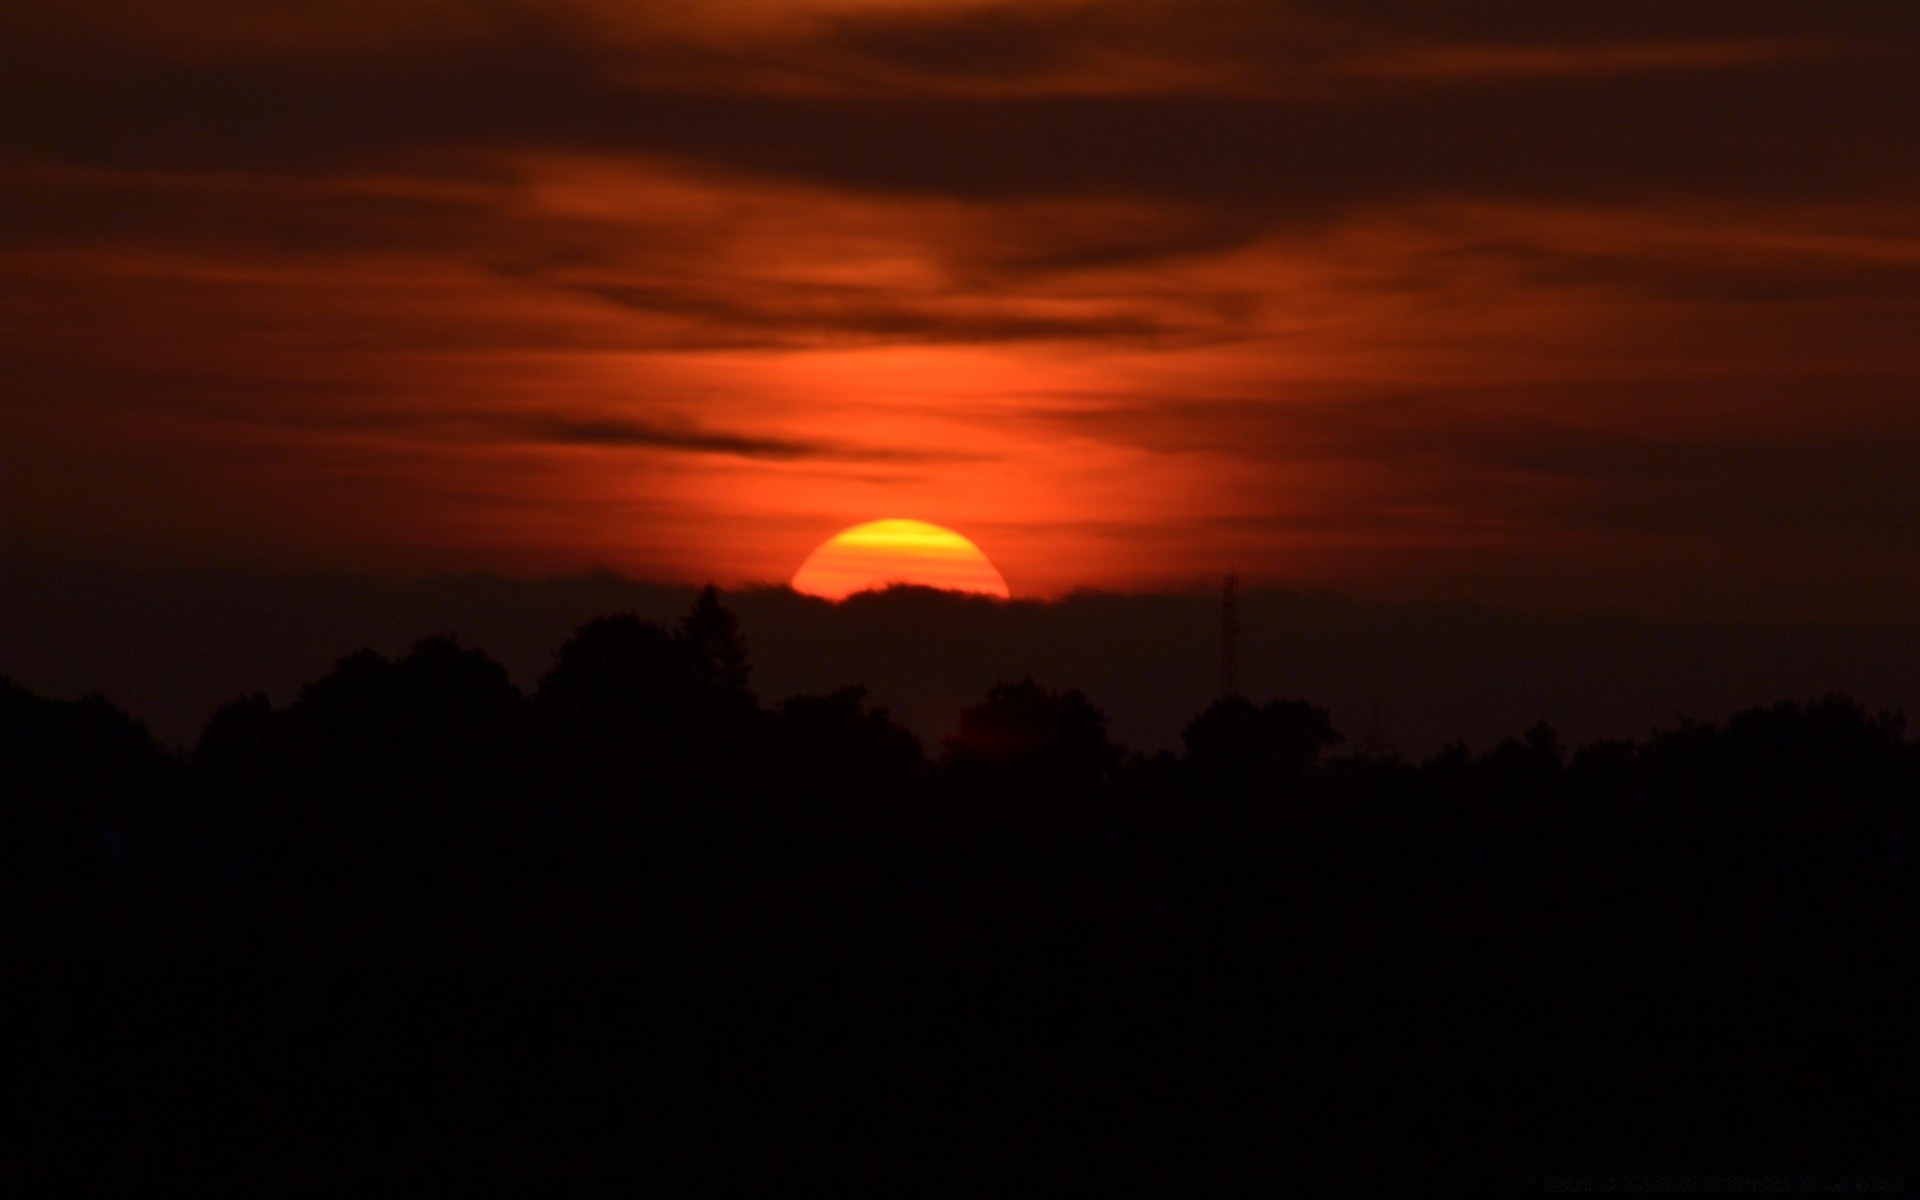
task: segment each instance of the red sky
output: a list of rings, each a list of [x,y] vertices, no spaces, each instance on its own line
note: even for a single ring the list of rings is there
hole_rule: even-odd
[[[1920,578],[1920,6],[1874,3],[1200,2],[832,0],[310,2],[70,0],[0,15],[0,555],[129,563],[538,574],[606,566],[642,577],[734,583],[783,579],[835,529],[886,516],[945,523],[981,545],[1018,595],[1189,586],[1236,566],[1252,584],[1697,614],[1916,623]]]

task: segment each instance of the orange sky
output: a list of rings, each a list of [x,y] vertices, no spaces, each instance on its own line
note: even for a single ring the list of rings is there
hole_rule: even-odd
[[[563,572],[601,566],[666,580],[779,581],[836,529],[886,515],[950,525],[980,544],[1017,594],[1190,586],[1235,567],[1254,584],[1673,612],[1911,622],[1920,611],[1920,69],[1920,9],[1890,4],[1623,4],[1592,13],[1492,0],[1447,5],[1097,2],[304,3],[86,1],[0,18],[0,555],[269,568]]]

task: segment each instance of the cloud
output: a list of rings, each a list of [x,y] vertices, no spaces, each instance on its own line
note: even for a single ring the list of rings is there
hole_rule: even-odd
[[[814,459],[859,463],[901,463],[947,461],[967,457],[933,451],[861,446],[843,442],[761,436],[682,425],[662,424],[612,417],[584,417],[580,418],[555,418],[534,422],[526,427],[536,439],[559,445],[654,449],[777,461],[793,461]]]
[[[603,284],[586,289],[599,298],[627,309],[699,322],[715,330],[725,330],[723,344],[737,347],[787,345],[822,339],[944,344],[997,343],[1054,340],[1116,342],[1168,341],[1194,334],[1160,313],[1137,311],[1073,315],[1010,311],[1011,306],[905,301],[868,289],[786,287],[773,294],[744,298],[739,288],[724,296],[646,285]]]
[[[1868,52],[1836,52],[1842,22],[1792,22],[1764,8],[1747,28],[1796,27],[1792,32],[1733,39],[1700,21],[1642,20],[1639,35],[1503,16],[1561,39],[1542,48],[1461,42],[1456,31],[1423,30],[1410,9],[1376,8],[1370,22],[1317,13],[1318,40],[1232,5],[1192,22],[1157,7],[1158,27],[1095,6],[1077,30],[1074,12],[1006,7],[915,17],[840,19],[757,43],[747,62],[831,66],[847,45],[904,66],[997,77],[1022,53],[1035,73],[1072,54],[1126,58],[1154,31],[1194,77],[1175,89],[1142,85],[1122,69],[1112,90],[957,91],[944,87],[834,88],[831,78],[799,92],[731,65],[665,79],[647,70],[648,48],[602,39],[590,25],[527,7],[454,26],[453,36],[320,55],[237,57],[214,66],[165,60],[112,40],[89,50],[22,43],[0,65],[0,144],[17,154],[123,165],[283,167],[302,171],[406,162],[416,169],[477,148],[649,155],[723,170],[873,191],[997,199],[1062,195],[1149,196],[1302,217],[1390,199],[1441,195],[1552,198],[1652,195],[1827,195],[1915,180],[1907,144],[1920,86],[1908,51],[1920,43],[1920,18],[1898,23]],[[1406,65],[1369,86],[1353,62]],[[1661,66],[1653,72],[1592,69],[1607,63]]]
[[[0,16],[0,469],[49,542],[197,546],[233,522],[253,544],[320,556],[361,538],[399,561],[536,562],[769,578],[816,534],[882,513],[910,513],[991,532],[1008,577],[1032,592],[1158,585],[1214,574],[1227,558],[1281,580],[1333,586],[1441,579],[1500,596],[1526,579],[1668,597],[1696,563],[1738,575],[1728,594],[1793,593],[1769,558],[1827,563],[1833,612],[1920,595],[1919,555],[1894,515],[1914,500],[1920,165],[1911,151],[1920,94],[1920,8],[1875,4],[1346,0],[703,3],[501,0],[386,4],[78,1]]]

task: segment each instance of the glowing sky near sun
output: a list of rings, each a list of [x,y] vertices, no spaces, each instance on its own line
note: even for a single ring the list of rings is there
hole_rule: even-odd
[[[777,582],[836,529],[905,512],[980,539],[1016,595],[1193,585],[1236,565],[1252,584],[1691,612],[1908,620],[1920,611],[1920,215],[1912,116],[1920,100],[1920,8],[1889,4],[1592,6],[1167,0],[642,2],[176,4],[81,0],[0,15],[0,555],[309,569],[576,571],[599,566],[676,581]]]

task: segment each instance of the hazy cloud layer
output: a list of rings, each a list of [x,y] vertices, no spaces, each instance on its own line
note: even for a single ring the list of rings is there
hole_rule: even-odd
[[[1108,3],[447,1],[394,4],[81,1],[0,18],[0,550],[27,555],[549,570],[603,563],[679,578],[782,579],[821,536],[865,518],[906,514],[960,526],[987,547],[1018,593],[1164,585],[1214,576],[1230,561],[1255,578],[1400,595],[1493,595],[1681,610],[1908,620],[1920,609],[1920,544],[1909,520],[1920,470],[1920,9],[1888,3]]]

